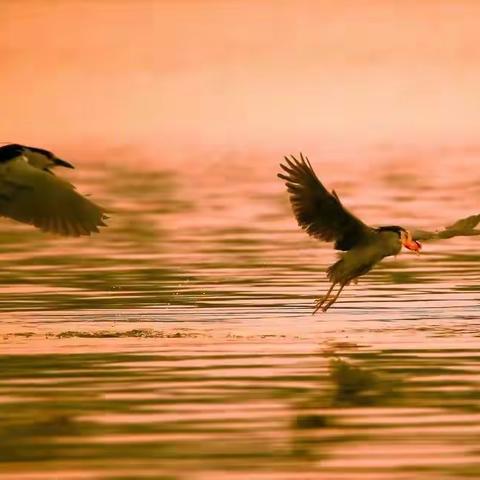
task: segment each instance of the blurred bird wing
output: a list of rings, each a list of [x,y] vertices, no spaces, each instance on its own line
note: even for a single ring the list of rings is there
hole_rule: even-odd
[[[480,235],[480,229],[474,229],[480,222],[480,214],[473,215],[461,219],[440,231],[435,232],[420,230],[413,231],[412,236],[414,240],[424,241],[429,240],[447,239],[457,236],[471,236]]]
[[[349,250],[373,234],[373,230],[350,212],[344,207],[335,191],[328,192],[317,177],[307,157],[300,154],[300,161],[294,157],[284,157],[286,164],[279,165],[286,173],[279,173],[278,177],[285,180],[293,211],[299,225],[311,236],[328,242],[335,241],[335,248],[339,250]]]
[[[55,176],[51,173],[32,166],[20,155],[15,159],[0,165],[0,216],[8,217],[18,221],[33,225],[44,231],[70,236],[88,235],[93,232],[98,232],[98,226],[105,226],[104,220],[107,218],[104,210],[77,192],[72,184]]]

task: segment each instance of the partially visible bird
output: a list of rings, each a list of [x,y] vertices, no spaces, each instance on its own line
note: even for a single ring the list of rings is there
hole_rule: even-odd
[[[7,144],[0,147],[0,216],[8,217],[15,220],[32,225],[44,231],[69,236],[89,235],[93,232],[99,232],[98,227],[105,226],[106,215],[105,210],[77,192],[72,184],[54,175],[52,169],[58,166],[69,168],[75,168],[71,164],[57,157],[50,151],[40,148],[16,144]]]
[[[413,233],[402,227],[394,225],[375,228],[367,225],[345,208],[334,190],[330,193],[318,179],[307,157],[300,154],[299,160],[293,156],[284,158],[286,163],[280,165],[285,173],[279,173],[278,177],[285,180],[293,211],[300,227],[313,237],[328,242],[334,242],[334,248],[343,252],[338,261],[327,269],[327,276],[331,285],[326,295],[317,299],[313,313],[321,309],[325,312],[336,302],[345,286],[368,272],[385,257],[399,254],[403,246],[418,253],[422,247],[418,240],[423,239],[428,240],[434,238],[449,238],[459,235],[480,235],[480,230],[473,230],[480,220],[480,215],[476,215],[460,220],[440,233],[421,231]],[[336,285],[340,286],[335,295],[330,296]]]

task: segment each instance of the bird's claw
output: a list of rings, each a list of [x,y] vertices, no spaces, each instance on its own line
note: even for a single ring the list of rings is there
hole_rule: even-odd
[[[320,297],[316,299],[315,300],[315,306],[314,310],[311,315],[314,315],[320,308],[324,313],[331,305],[330,301],[334,298],[334,295],[328,295],[326,296]],[[328,303],[324,306],[325,302],[329,302]]]
[[[327,312],[328,309],[332,306],[334,302],[332,301],[328,303],[322,307],[322,311],[323,313]]]

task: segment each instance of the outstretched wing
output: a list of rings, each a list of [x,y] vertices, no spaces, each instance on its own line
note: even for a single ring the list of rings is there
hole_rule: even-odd
[[[372,229],[355,216],[345,209],[335,191],[329,193],[318,179],[310,164],[308,158],[300,154],[300,161],[294,157],[284,157],[286,164],[279,165],[286,173],[279,173],[278,177],[286,181],[287,190],[290,194],[290,200],[294,214],[300,226],[311,236],[328,242],[335,241],[335,249],[340,250],[349,250],[365,238],[373,233]]]
[[[21,156],[4,164],[0,165],[0,216],[8,217],[21,222],[33,225],[44,231],[70,236],[88,235],[93,232],[98,232],[98,226],[105,226],[104,220],[107,218],[104,210],[85,197],[79,194],[70,183],[55,176],[51,173],[32,166]]]
[[[420,240],[422,241],[429,240],[448,239],[457,236],[471,236],[480,235],[480,229],[475,228],[480,222],[480,214],[476,214],[459,220],[440,231],[434,232],[419,230],[413,231],[412,235],[415,240]]]

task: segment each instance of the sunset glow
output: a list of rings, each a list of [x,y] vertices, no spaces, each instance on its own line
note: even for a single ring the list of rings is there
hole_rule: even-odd
[[[199,146],[244,149],[249,146],[281,150],[295,144],[310,149],[325,145],[430,144],[435,141],[446,145],[476,143],[480,121],[480,97],[477,92],[480,81],[480,32],[477,21],[480,5],[475,1],[440,0],[435,2],[403,1],[270,1],[254,2],[247,0],[96,1],[3,1],[0,41],[2,48],[2,71],[0,89],[3,93],[0,125],[3,141],[15,138],[32,143],[77,144],[87,140],[109,145],[146,142],[152,145],[167,144],[175,149]]]
[[[0,0],[0,479],[5,480],[451,480],[480,479],[480,389],[480,0]]]

